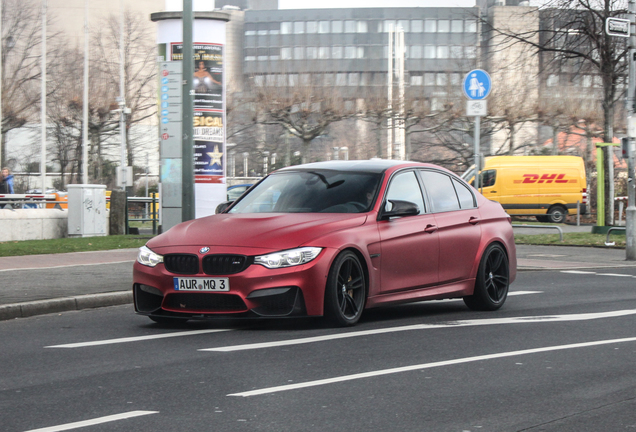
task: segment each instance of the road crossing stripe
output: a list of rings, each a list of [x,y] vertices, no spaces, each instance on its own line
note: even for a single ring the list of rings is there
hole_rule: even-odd
[[[123,343],[134,342],[157,339],[176,337],[188,336],[201,334],[231,331],[231,329],[211,329],[209,330],[200,330],[180,332],[165,333],[161,334],[133,337],[104,340],[84,342],[50,346],[46,346],[43,348],[76,348]]]
[[[569,322],[618,317],[636,314],[636,309],[596,313],[591,313],[545,316],[535,316],[500,318],[496,318],[476,320],[466,320],[456,321],[439,324],[422,324],[343,333],[320,336],[251,344],[237,345],[203,349],[198,351],[223,352],[228,352],[277,347],[312,343],[365,336],[417,330],[435,329],[506,324],[561,322]]]
[[[462,358],[430,363],[421,364],[381,370],[367,372],[299,383],[278,386],[237,393],[229,394],[226,396],[234,396],[247,397],[275,393],[343,382],[347,381],[413,371],[480,361],[547,352],[590,347],[597,346],[622,343],[636,342],[636,336],[631,338],[615,339],[546,347],[514,351]]]

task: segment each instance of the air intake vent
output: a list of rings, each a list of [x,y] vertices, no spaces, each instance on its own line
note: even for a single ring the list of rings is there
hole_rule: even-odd
[[[183,254],[170,254],[164,256],[164,264],[166,268],[169,272],[180,274],[196,274],[199,272],[198,257],[195,255]]]
[[[246,256],[238,255],[208,255],[203,258],[202,264],[204,273],[212,275],[222,275],[235,274],[243,271],[250,265],[250,261]]]

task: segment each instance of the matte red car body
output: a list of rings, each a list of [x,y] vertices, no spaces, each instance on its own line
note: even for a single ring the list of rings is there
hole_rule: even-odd
[[[366,308],[387,304],[420,300],[464,297],[472,294],[481,258],[489,244],[498,243],[505,249],[509,264],[509,283],[513,282],[516,275],[516,252],[510,219],[499,204],[488,200],[472,189],[477,201],[477,208],[440,213],[427,213],[408,217],[379,220],[387,184],[393,173],[408,168],[431,168],[450,173],[435,165],[408,162],[400,163],[388,162],[373,208],[366,213],[278,213],[220,214],[182,223],[148,242],[147,247],[159,255],[175,253],[203,256],[199,251],[204,247],[210,248],[206,255],[221,253],[254,256],[306,246],[323,248],[319,256],[309,263],[287,268],[269,269],[254,263],[240,273],[229,275],[230,293],[238,296],[246,303],[244,308],[222,312],[162,306],[162,310],[177,315],[201,317],[219,315],[239,315],[248,312],[258,305],[247,296],[257,290],[282,287],[298,287],[302,292],[306,316],[323,316],[327,278],[332,264],[339,253],[345,250],[353,250],[363,264],[367,280],[367,295]],[[152,268],[135,262],[133,274],[134,283],[156,288],[166,297],[174,293],[172,279],[176,275],[167,271],[162,263]],[[210,276],[199,273],[196,277]]]

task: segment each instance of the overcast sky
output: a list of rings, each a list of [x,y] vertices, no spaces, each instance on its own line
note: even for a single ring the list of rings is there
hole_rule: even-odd
[[[345,0],[279,0],[279,9],[334,8],[387,7],[456,7],[471,7],[475,5],[475,0],[449,0],[442,2],[438,0]]]

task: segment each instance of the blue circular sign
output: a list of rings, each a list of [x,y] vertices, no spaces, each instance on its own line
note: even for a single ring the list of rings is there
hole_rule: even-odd
[[[469,72],[464,79],[463,90],[467,97],[472,100],[483,100],[488,96],[491,90],[491,80],[488,73],[480,69],[476,69]]]

